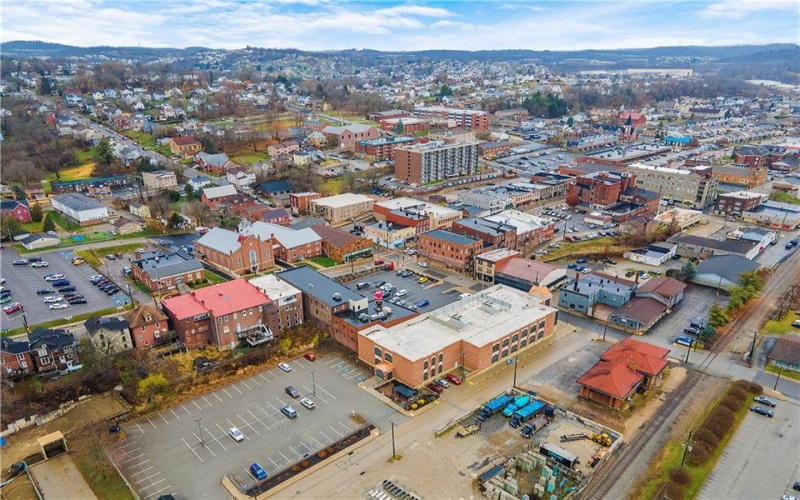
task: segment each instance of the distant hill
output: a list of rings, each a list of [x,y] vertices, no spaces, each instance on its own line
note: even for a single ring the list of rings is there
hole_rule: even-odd
[[[190,56],[210,49],[199,47],[191,47],[183,49],[167,48],[135,47],[113,47],[109,46],[79,47],[61,44],[38,41],[12,41],[0,44],[0,52],[5,57],[76,57],[103,56],[124,59],[151,59],[171,56],[175,57]]]

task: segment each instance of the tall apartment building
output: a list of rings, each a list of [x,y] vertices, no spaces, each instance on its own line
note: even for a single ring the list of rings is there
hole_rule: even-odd
[[[713,175],[711,167],[696,167],[688,169],[680,169],[652,166],[641,163],[633,163],[628,166],[628,172],[635,175],[636,185],[640,187],[660,194],[662,199],[696,209],[703,209],[714,201],[719,182]]]
[[[486,111],[454,108],[448,108],[435,106],[433,107],[419,107],[414,109],[414,116],[421,118],[436,118],[455,122],[458,127],[481,129],[488,129],[489,125],[489,115]]]
[[[432,181],[472,174],[476,173],[478,164],[478,142],[474,141],[450,144],[437,141],[433,141],[425,144],[398,147],[394,149],[395,161],[395,176],[399,180],[411,183],[422,184]]]

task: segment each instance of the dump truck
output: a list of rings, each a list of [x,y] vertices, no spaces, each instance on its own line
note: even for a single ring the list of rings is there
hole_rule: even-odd
[[[610,436],[607,433],[603,432],[601,433],[596,433],[591,435],[590,438],[591,440],[600,444],[606,447],[610,447],[612,443]]]
[[[458,429],[456,433],[456,437],[465,437],[471,435],[479,431],[479,426],[474,424],[469,426]]]
[[[483,421],[495,414],[505,407],[509,403],[513,401],[513,397],[507,394],[503,394],[485,404],[479,412],[477,416],[478,420]]]
[[[530,403],[521,409],[516,411],[512,417],[509,423],[510,426],[515,428],[528,421],[540,411],[544,408],[545,404],[540,401],[535,401]]]
[[[532,421],[527,423],[520,432],[521,435],[526,438],[530,438],[534,433],[548,424],[549,422],[548,418],[544,415],[541,414]]]
[[[527,405],[530,401],[530,396],[525,395],[516,397],[513,402],[507,405],[503,410],[503,415],[507,417],[511,417],[515,411]]]

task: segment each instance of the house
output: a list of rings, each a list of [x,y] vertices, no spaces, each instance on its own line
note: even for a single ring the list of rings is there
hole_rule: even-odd
[[[102,355],[106,355],[124,351],[134,348],[131,340],[130,325],[126,319],[117,317],[104,317],[92,316],[83,324],[96,351]]]
[[[59,244],[61,240],[56,236],[45,233],[34,233],[17,241],[27,250],[32,250],[54,246]]]
[[[14,378],[23,376],[34,371],[35,367],[31,353],[29,342],[26,340],[16,340],[9,337],[3,337],[0,340],[0,366],[2,369],[2,375],[7,378]]]
[[[629,260],[653,266],[661,266],[673,257],[676,253],[677,249],[677,245],[668,243],[659,243],[650,244],[647,248],[632,250],[624,253],[624,257]]]
[[[646,282],[638,287],[636,291],[636,297],[648,297],[662,303],[670,310],[683,300],[686,285],[680,281],[671,277],[655,277]]]
[[[614,308],[618,308],[632,299],[638,285],[633,281],[627,280],[599,272],[594,272],[583,276],[577,272],[574,282],[562,288],[559,293],[558,307],[569,311],[594,315],[597,304],[603,304]]]
[[[50,199],[41,184],[37,183],[28,185],[24,189],[25,194],[29,205],[49,206],[51,203]]]
[[[209,187],[202,189],[201,201],[213,210],[221,203],[229,199],[238,195],[238,193],[235,186],[231,185],[225,185],[223,186]]]
[[[668,363],[666,358],[670,351],[629,337],[604,352],[597,363],[576,380],[580,387],[580,396],[619,409],[625,406],[637,391],[642,391],[657,386]]]
[[[796,335],[784,335],[777,338],[768,356],[768,363],[782,370],[789,370],[795,372],[800,372],[800,336]]]
[[[285,262],[297,262],[322,255],[322,242],[320,236],[311,229],[296,230],[279,225],[259,221],[251,224],[244,223],[240,225],[240,234],[257,236],[263,242],[274,242],[274,257]]]
[[[242,167],[236,167],[228,170],[226,174],[226,178],[229,183],[240,188],[247,188],[256,183],[256,174]]]
[[[272,197],[280,195],[289,195],[293,192],[291,186],[287,180],[279,180],[275,181],[265,182],[259,184],[255,189],[258,192],[268,197]]]
[[[12,200],[4,199],[0,201],[0,213],[3,217],[8,216],[12,217],[22,223],[31,222],[30,210],[28,206],[17,200]]]
[[[51,198],[52,205],[54,209],[68,217],[82,226],[96,224],[100,224],[108,221],[109,216],[107,207],[96,201],[91,199],[80,193],[66,193]]]
[[[372,243],[369,239],[355,235],[343,230],[323,225],[315,225],[310,228],[321,238],[323,254],[337,262],[349,262],[356,259],[368,257],[372,255]]]
[[[28,335],[28,342],[30,346],[32,358],[37,372],[62,371],[80,367],[77,351],[78,343],[74,335],[64,330],[56,330],[38,327]]]
[[[124,235],[138,233],[144,231],[145,225],[141,222],[128,219],[121,217],[110,224],[115,228],[113,230],[119,235]]]
[[[129,210],[131,214],[144,219],[148,219],[152,217],[150,211],[149,206],[138,202],[134,202],[129,205]]]
[[[267,151],[271,158],[282,154],[290,154],[300,149],[300,144],[296,141],[284,141],[277,144],[271,145],[267,147]]]
[[[191,284],[205,281],[205,271],[201,262],[182,253],[142,252],[137,252],[136,257],[131,263],[132,278],[142,284],[152,292],[159,292],[175,289],[180,284]]]
[[[183,157],[192,156],[202,151],[202,144],[192,136],[180,136],[176,137],[173,137],[169,142],[170,151],[175,155]]]
[[[329,125],[320,130],[325,136],[329,144],[334,144],[341,148],[350,149],[354,148],[356,141],[363,140],[372,140],[380,137],[380,131],[376,128],[368,125],[354,124],[350,124],[345,126],[333,126]]]
[[[138,349],[156,346],[163,343],[168,340],[168,318],[161,309],[149,304],[141,304],[137,308],[125,313],[124,318],[129,324],[130,331],[134,347]]]
[[[216,174],[221,175],[225,173],[227,169],[227,165],[231,162],[225,153],[211,154],[200,152],[195,157],[197,164],[207,172],[212,172]]]
[[[154,171],[146,171],[142,172],[142,179],[145,190],[152,192],[160,192],[164,190],[177,190],[177,177],[175,173],[167,170],[158,170]]]
[[[271,301],[264,293],[244,279],[237,279],[196,290],[188,294],[163,299],[162,306],[173,328],[183,344],[191,349],[213,345],[221,350],[229,350],[235,348],[241,342],[248,342],[251,346],[274,339],[273,333],[266,325],[264,317],[266,307]]]
[[[194,249],[193,254],[203,262],[219,268],[224,271],[240,274],[247,274],[260,271],[266,271],[275,267],[272,240],[262,241],[258,236],[241,234],[221,228],[213,228],[194,243]]]
[[[697,266],[695,276],[691,281],[696,284],[728,291],[739,285],[739,279],[741,274],[759,269],[759,265],[751,260],[738,255],[720,255],[716,256],[711,256]]]

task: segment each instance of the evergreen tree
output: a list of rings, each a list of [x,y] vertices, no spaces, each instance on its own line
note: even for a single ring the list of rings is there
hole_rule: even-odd
[[[56,227],[55,223],[52,218],[50,214],[48,214],[44,217],[43,226],[43,231],[47,232],[50,231],[55,231]]]
[[[41,222],[43,218],[43,211],[41,207],[37,204],[30,209],[31,220],[34,222]]]

